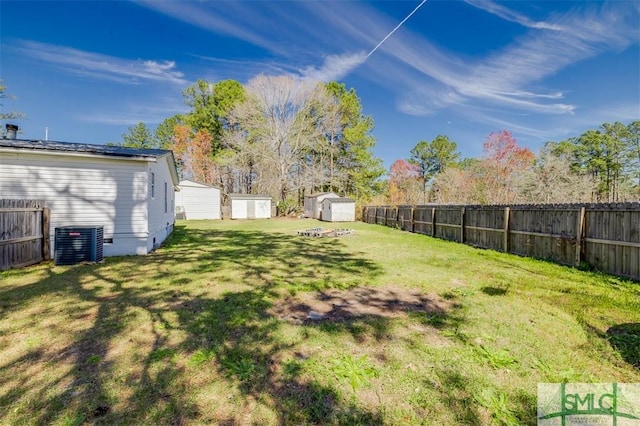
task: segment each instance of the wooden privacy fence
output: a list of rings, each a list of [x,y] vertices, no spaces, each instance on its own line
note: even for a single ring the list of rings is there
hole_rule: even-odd
[[[365,222],[383,225],[480,247],[526,256],[550,260],[562,264],[577,266],[586,264],[597,270],[640,281],[640,203],[617,203],[611,204],[514,205],[510,206],[471,206],[435,205],[413,206],[369,206],[364,208],[363,218]]]
[[[39,200],[6,200],[0,199],[0,270],[23,267],[37,263],[50,258],[49,237],[49,209],[44,207],[44,202]]]

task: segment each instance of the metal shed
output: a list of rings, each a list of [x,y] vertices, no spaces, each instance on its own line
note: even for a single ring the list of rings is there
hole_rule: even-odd
[[[176,194],[176,218],[180,214],[182,219],[221,219],[221,193],[219,188],[202,184],[191,180],[181,180],[178,186],[179,191]]]
[[[325,198],[322,202],[322,213],[321,220],[331,222],[351,222],[355,221],[355,201],[352,199],[344,197],[338,198]]]
[[[308,195],[304,197],[304,213],[306,217],[310,218],[321,219],[322,201],[327,198],[339,198],[339,196],[332,192],[324,192],[320,193]]]
[[[234,194],[233,194],[229,194],[230,201],[231,219],[248,219],[271,218],[271,197],[267,195]]]

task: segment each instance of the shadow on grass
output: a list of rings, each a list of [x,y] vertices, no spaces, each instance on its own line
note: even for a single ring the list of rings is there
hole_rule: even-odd
[[[621,356],[623,360],[638,369],[640,369],[640,323],[625,323],[613,326],[608,329],[606,333],[610,344]]]
[[[395,319],[406,316],[427,327],[435,330],[455,326],[458,320],[457,311],[460,305],[434,295],[421,294],[407,289],[397,288],[373,288],[359,287],[354,289],[340,291],[332,290],[315,292],[313,296],[307,296],[303,299],[287,298],[271,311],[277,317],[286,321],[316,327],[327,333],[334,334],[349,333],[358,343],[364,343],[371,335],[376,341],[391,340],[396,338],[392,329]]]
[[[508,291],[508,287],[496,287],[486,286],[481,288],[481,291],[485,294],[489,295],[490,296],[499,296],[506,295]]]
[[[182,229],[177,229],[174,246],[179,245],[181,251],[193,249],[198,250],[204,241],[211,249],[197,256],[198,267],[193,270],[197,273],[214,271],[220,268],[234,268],[239,271],[244,282],[252,284],[271,284],[290,291],[300,291],[319,290],[336,287],[348,287],[362,284],[364,280],[372,278],[379,274],[380,270],[379,266],[368,260],[344,251],[342,243],[334,239],[317,239],[311,240],[284,234],[274,234],[251,231],[211,231],[189,230],[188,235],[184,235]]]
[[[461,424],[479,426],[485,424],[481,416],[479,409],[479,404],[475,401],[473,393],[473,384],[465,377],[459,373],[448,370],[448,371],[443,370],[438,373],[441,383],[440,391],[443,404],[453,413],[455,413],[456,420]]]
[[[359,424],[382,424],[380,415],[342,400],[334,389],[293,376],[283,377],[273,366],[281,352],[290,347],[275,335],[282,323],[267,312],[283,292],[318,290],[334,287],[356,286],[374,279],[380,272],[379,266],[364,258],[347,252],[339,241],[325,239],[311,240],[288,235],[253,231],[194,230],[177,227],[165,248],[149,256],[111,258],[100,264],[69,267],[39,266],[38,273],[43,277],[26,285],[1,284],[0,289],[0,315],[22,321],[20,326],[33,327],[44,336],[38,348],[0,362],[0,387],[6,390],[0,398],[0,406],[13,408],[12,421],[40,424],[127,423],[181,424],[191,422],[213,421],[234,424],[241,413],[235,412],[228,416],[203,417],[200,404],[196,403],[185,372],[190,366],[211,369],[236,385],[241,394],[269,405],[276,414],[280,424],[333,422]],[[243,290],[209,295],[198,286],[188,287],[205,274],[215,274],[216,283],[239,285]],[[178,353],[189,355],[186,365],[171,360]],[[31,332],[2,327],[3,333]],[[130,368],[122,368],[121,358],[130,360]]]

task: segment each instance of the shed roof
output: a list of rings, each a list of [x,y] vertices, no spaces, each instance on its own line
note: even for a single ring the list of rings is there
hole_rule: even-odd
[[[305,198],[316,198],[322,196],[334,194],[335,196],[335,193],[333,192],[320,192],[322,193],[318,193],[307,195],[306,194]]]
[[[243,194],[242,194],[229,194],[229,198],[232,199],[236,199],[257,200],[261,200],[266,199],[271,200],[271,197],[268,195]]]
[[[188,179],[184,179],[179,182],[179,186],[182,187],[204,188],[211,188],[220,190],[220,188],[216,186],[209,185],[200,183],[199,182]]]
[[[327,198],[323,200],[323,204],[324,202],[333,203],[355,203],[355,200],[352,199],[347,197],[341,197],[337,198]]]

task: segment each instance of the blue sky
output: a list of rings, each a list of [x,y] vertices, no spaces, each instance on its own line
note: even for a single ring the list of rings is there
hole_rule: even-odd
[[[258,74],[274,75],[285,74],[328,81],[336,80],[356,89],[366,114],[375,120],[376,153],[388,167],[395,159],[406,158],[417,142],[445,134],[456,142],[464,157],[480,156],[485,138],[491,131],[510,130],[520,143],[536,152],[546,140],[562,140],[607,122],[640,120],[640,1],[481,1],[252,1],[0,1],[0,76],[15,99],[5,99],[3,111],[20,110],[29,117],[17,123],[24,129],[23,139],[44,139],[46,126],[51,140],[101,144],[119,140],[128,127],[142,121],[151,128],[168,116],[185,111],[181,91],[199,78],[215,81],[233,79],[245,83]]]

